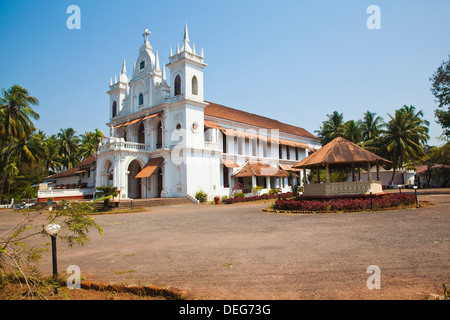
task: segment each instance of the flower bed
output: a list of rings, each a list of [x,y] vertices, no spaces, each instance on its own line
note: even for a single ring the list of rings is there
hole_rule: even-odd
[[[305,212],[325,212],[348,211],[360,211],[369,210],[371,207],[371,199],[367,196],[362,197],[343,198],[323,199],[301,198],[277,200],[274,205],[274,209],[286,211]],[[372,197],[372,207],[374,210],[379,209],[393,208],[403,206],[414,205],[416,200],[414,195],[404,194],[385,194],[383,195]]]
[[[242,202],[254,201],[259,200],[278,199],[278,197],[283,198],[290,198],[293,196],[291,191],[286,193],[283,193],[279,195],[275,194],[264,194],[259,196],[241,197],[229,198],[224,202],[227,204]]]

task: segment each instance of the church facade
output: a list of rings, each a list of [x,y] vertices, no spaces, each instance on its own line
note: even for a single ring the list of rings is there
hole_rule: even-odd
[[[282,123],[275,120],[204,100],[204,71],[207,66],[202,48],[199,52],[190,42],[187,26],[185,26],[183,45],[170,50],[169,63],[161,66],[158,53],[150,44],[148,29],[143,33],[144,41],[130,75],[124,59],[120,76],[112,78],[108,89],[110,118],[107,124],[110,129],[110,137],[103,141],[97,152],[95,186],[108,185],[118,187],[121,199],[155,198],[162,197],[193,197],[198,190],[207,193],[209,199],[218,196],[230,195],[234,191],[250,192],[256,186],[262,187],[262,193],[277,188],[288,192],[292,183],[290,172],[293,165],[321,146],[318,138],[302,128]],[[294,172],[294,182],[302,183],[303,172]]]

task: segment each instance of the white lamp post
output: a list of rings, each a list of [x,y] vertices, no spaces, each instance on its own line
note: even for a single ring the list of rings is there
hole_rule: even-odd
[[[415,186],[413,188],[415,191],[416,207],[419,208],[418,200],[417,189],[419,187]]]
[[[370,204],[371,212],[373,210],[373,206],[372,197],[373,190],[371,189],[369,190],[368,190],[370,194]]]
[[[56,238],[61,226],[57,224],[50,224],[45,227],[45,232],[51,237],[52,247],[52,257],[53,273],[54,289],[54,293],[57,294],[58,292],[56,284],[57,276],[57,265],[56,244]]]

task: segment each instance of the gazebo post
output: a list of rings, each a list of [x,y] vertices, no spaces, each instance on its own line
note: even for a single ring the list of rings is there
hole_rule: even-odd
[[[304,185],[308,184],[307,183],[306,170],[306,169],[307,168],[303,168],[303,175]]]
[[[376,164],[377,176],[377,181],[381,181],[380,174],[380,164],[378,163]]]
[[[368,176],[368,181],[371,182],[372,182],[371,171],[371,167],[370,162],[367,162]]]
[[[352,163],[352,182],[356,181],[355,180],[355,163]]]
[[[329,167],[329,165],[330,164],[326,163],[326,183],[330,183]]]

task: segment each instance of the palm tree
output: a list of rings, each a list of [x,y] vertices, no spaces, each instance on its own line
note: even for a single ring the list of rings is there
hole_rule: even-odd
[[[82,159],[85,159],[96,153],[102,140],[105,138],[103,132],[98,129],[96,129],[92,132],[85,132],[87,133],[81,135],[81,140],[80,155]]]
[[[382,132],[382,136],[378,139],[374,139],[374,145],[378,145],[380,154],[393,162],[393,169],[392,181],[394,178],[396,168],[402,167],[410,158],[417,158],[424,154],[423,146],[429,138],[428,131],[428,121],[421,119],[422,113],[421,111],[415,113],[415,108],[411,106],[411,107],[404,107],[398,110],[396,110],[394,116],[388,114],[390,120],[386,125],[386,129]]]
[[[60,156],[59,157],[58,147],[58,143],[56,135],[54,135],[54,134],[50,136],[45,138],[44,142],[45,152],[43,158],[44,165],[46,169],[47,173],[54,173],[61,170],[62,168],[62,160]]]
[[[64,169],[68,169],[72,168],[79,163],[78,153],[79,145],[79,141],[80,141],[79,137],[75,135],[76,131],[72,128],[68,128],[66,129],[60,129],[60,132],[57,133],[57,144],[62,161],[61,160]]]
[[[344,132],[343,137],[348,140],[356,144],[358,144],[362,141],[363,137],[363,132],[362,123],[359,121],[349,120],[343,125],[344,129]]]
[[[322,145],[324,145],[336,138],[344,135],[344,127],[343,114],[335,111],[331,115],[329,114],[327,115],[328,119],[321,124],[323,124],[320,129],[315,131],[318,135],[321,140]]]
[[[36,120],[39,119],[39,114],[34,111],[32,107],[39,104],[39,100],[31,95],[30,97],[28,90],[18,85],[13,85],[9,90],[3,89],[3,97],[0,97],[0,116],[2,124],[0,128],[7,142],[7,146],[5,152],[2,154],[1,167],[4,168],[9,164],[14,138],[23,140],[34,131],[34,126],[32,119]],[[4,184],[7,176],[7,172],[2,172],[2,177],[0,183],[0,202],[3,195]]]
[[[379,116],[378,115],[377,117],[375,112],[366,111],[363,118],[362,122],[363,132],[363,141],[368,141],[373,139],[379,136],[383,126],[383,118]]]

